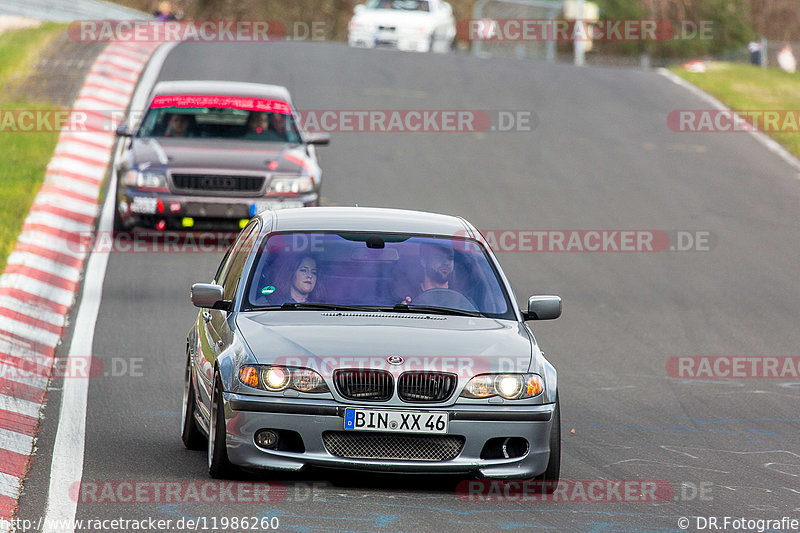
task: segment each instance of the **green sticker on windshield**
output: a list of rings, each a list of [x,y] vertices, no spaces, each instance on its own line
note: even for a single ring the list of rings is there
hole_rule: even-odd
[[[261,293],[265,295],[269,295],[275,292],[276,288],[273,286],[264,286],[266,287],[262,288]]]

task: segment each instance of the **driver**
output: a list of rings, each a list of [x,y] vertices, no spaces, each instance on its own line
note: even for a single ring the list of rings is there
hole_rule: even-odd
[[[423,271],[423,277],[417,291],[413,289],[414,295],[406,295],[401,303],[408,304],[423,292],[434,289],[450,289],[450,278],[454,270],[454,251],[451,247],[435,244],[422,244],[420,247],[420,261]]]

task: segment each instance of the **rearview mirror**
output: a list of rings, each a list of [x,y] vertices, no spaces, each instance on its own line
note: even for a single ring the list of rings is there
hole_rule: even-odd
[[[559,296],[545,295],[539,296],[531,296],[528,301],[528,311],[523,313],[523,320],[548,320],[560,318],[562,311],[562,301]]]
[[[312,133],[305,133],[305,139],[308,144],[317,145],[328,145],[330,142],[330,134],[326,132],[316,132]]]
[[[121,137],[130,137],[132,136],[132,132],[130,130],[127,125],[124,124],[119,126],[115,129],[116,136]]]
[[[229,302],[223,301],[223,288],[219,285],[203,283],[197,283],[192,285],[190,292],[190,301],[197,307],[202,308],[225,309],[229,308]]]

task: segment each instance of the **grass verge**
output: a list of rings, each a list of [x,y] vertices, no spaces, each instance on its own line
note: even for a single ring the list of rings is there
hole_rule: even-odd
[[[765,69],[751,65],[727,63],[710,63],[706,73],[690,73],[679,67],[672,67],[670,71],[715,97],[735,111],[793,111],[797,114],[800,100],[800,75],[787,73],[779,69],[769,68]],[[765,133],[777,141],[796,157],[800,157],[800,131],[765,131]]]
[[[66,27],[62,24],[45,24],[39,27],[9,31],[0,34],[0,119],[0,219],[0,271],[4,270],[8,255],[12,250],[21,229],[24,219],[43,180],[45,169],[52,155],[58,136],[58,132],[33,132],[15,131],[16,117],[14,111],[29,109],[48,109],[53,107],[37,102],[10,100],[8,95],[13,93],[14,87],[23,82],[40,55],[47,47]]]

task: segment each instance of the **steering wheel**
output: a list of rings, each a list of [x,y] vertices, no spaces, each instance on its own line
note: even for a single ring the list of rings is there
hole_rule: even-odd
[[[469,311],[478,311],[477,307],[465,296],[456,290],[441,288],[427,290],[423,292],[412,301],[410,305],[426,305],[451,308]]]

